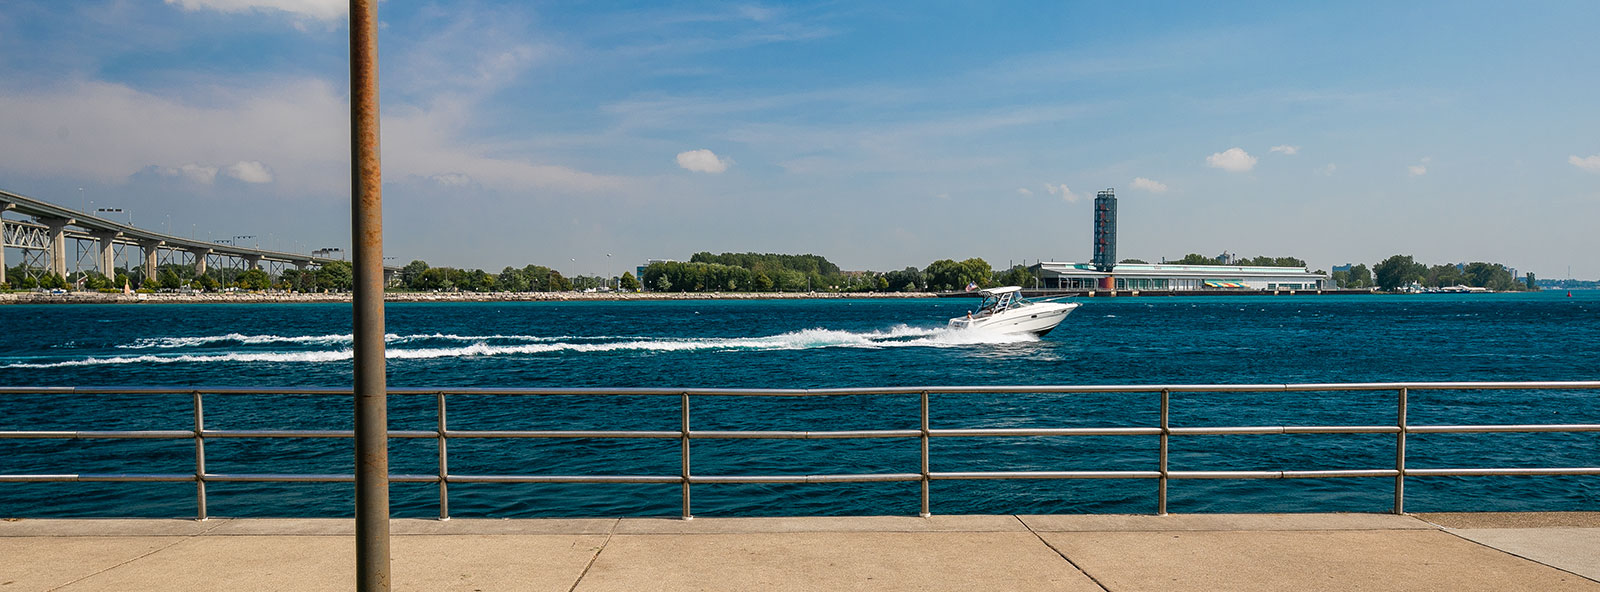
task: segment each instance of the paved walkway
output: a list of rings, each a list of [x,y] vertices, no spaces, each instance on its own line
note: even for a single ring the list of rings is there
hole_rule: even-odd
[[[1067,591],[1176,590],[1600,590],[1600,511],[1583,513],[1370,515],[976,516],[742,519],[395,520],[391,529],[395,590],[546,590],[563,592],[681,590],[1063,590]],[[348,590],[354,586],[354,544],[351,520],[271,519],[215,519],[203,522],[176,520],[21,520],[0,522],[0,592],[47,590],[77,591]]]

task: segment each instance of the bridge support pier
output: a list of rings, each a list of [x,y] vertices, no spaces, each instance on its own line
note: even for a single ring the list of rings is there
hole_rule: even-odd
[[[115,239],[121,235],[120,231],[110,230],[101,230],[90,233],[98,242],[98,252],[97,263],[100,273],[113,280],[115,276]]]
[[[260,269],[260,262],[262,258],[260,255],[245,255],[243,258],[247,265],[247,269],[254,270]]]
[[[4,231],[4,224],[0,221],[0,284],[7,283],[6,274],[7,270],[5,254],[5,247],[3,235]],[[0,212],[11,209],[15,206],[9,202],[0,202]]]
[[[192,248],[188,250],[195,256],[194,269],[194,273],[197,278],[206,274],[207,270],[207,258],[213,251],[208,248]]]
[[[159,248],[165,242],[158,240],[144,240],[139,242],[140,247],[144,256],[144,276],[140,286],[141,288],[145,288],[147,283],[153,284],[157,277],[157,269],[159,265]]]
[[[49,245],[51,272],[62,278],[66,277],[66,264],[67,260],[64,231],[66,226],[75,223],[75,219],[65,218],[38,218],[38,221],[46,226]]]

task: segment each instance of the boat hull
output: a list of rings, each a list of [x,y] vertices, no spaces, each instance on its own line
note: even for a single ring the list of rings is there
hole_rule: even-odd
[[[1040,336],[1047,334],[1062,322],[1066,316],[1078,307],[1078,303],[1049,303],[1041,302],[1018,308],[1007,310],[998,314],[971,319],[960,317],[951,319],[948,326],[953,329],[980,331],[1001,334],[1021,334],[1025,333]]]

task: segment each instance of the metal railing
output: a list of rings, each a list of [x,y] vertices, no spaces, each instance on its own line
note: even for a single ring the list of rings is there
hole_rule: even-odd
[[[1156,513],[1166,515],[1168,482],[1175,479],[1217,479],[1394,478],[1394,513],[1404,513],[1406,477],[1572,475],[1600,475],[1600,467],[1486,468],[1408,468],[1406,446],[1407,434],[1514,432],[1600,432],[1600,424],[1412,425],[1407,422],[1408,399],[1412,391],[1469,390],[1600,390],[1600,381],[1577,382],[1486,382],[1236,385],[1013,386],[792,389],[448,389],[390,388],[389,396],[435,397],[438,421],[434,430],[389,430],[389,438],[437,440],[437,474],[394,474],[391,482],[438,484],[440,519],[449,519],[449,485],[456,483],[680,484],[683,519],[692,518],[691,485],[700,484],[919,482],[922,516],[930,515],[929,482],[945,480],[1041,479],[1146,479],[1156,481]],[[217,430],[205,428],[205,396],[276,395],[353,396],[349,389],[284,388],[280,389],[236,388],[178,389],[46,387],[0,387],[0,396],[55,395],[189,395],[192,401],[193,430],[82,431],[0,431],[0,439],[193,439],[194,473],[0,474],[0,482],[194,482],[196,487],[197,519],[206,519],[206,484],[214,482],[354,482],[352,474],[254,473],[211,473],[206,466],[207,440],[250,438],[354,438],[350,430]],[[678,439],[682,454],[678,475],[572,475],[458,474],[449,472],[449,442],[453,439]],[[920,439],[920,466],[918,472],[793,475],[698,475],[691,472],[693,440],[880,439],[885,438]],[[1169,470],[1170,440],[1176,436],[1247,434],[1395,434],[1395,459],[1392,467],[1330,470]],[[452,396],[636,396],[680,398],[681,420],[678,430],[449,430],[447,397]],[[696,397],[811,397],[911,395],[919,396],[920,429],[819,431],[730,431],[694,430],[691,424],[691,400]],[[931,470],[930,441],[935,438],[1073,437],[1077,436],[1158,436],[1157,470],[936,472]],[[937,396],[984,394],[1090,394],[1094,393],[1150,394],[1159,397],[1159,425],[1141,427],[1007,428],[932,428],[929,403]],[[1174,393],[1325,392],[1333,391],[1392,391],[1396,398],[1396,422],[1384,425],[1173,426],[1170,420]]]

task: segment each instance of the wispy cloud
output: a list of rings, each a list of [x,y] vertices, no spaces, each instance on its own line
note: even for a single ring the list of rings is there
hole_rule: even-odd
[[[1210,155],[1206,160],[1208,166],[1221,169],[1230,172],[1248,172],[1257,164],[1258,158],[1251,156],[1241,148],[1235,147],[1227,150]]]
[[[1337,168],[1336,163],[1327,163],[1327,164],[1315,170],[1316,173],[1323,176],[1331,176],[1336,172]]]
[[[1143,190],[1154,193],[1163,193],[1168,191],[1168,186],[1158,181],[1142,177],[1137,177],[1131,182],[1131,186],[1135,189]]]
[[[185,10],[191,11],[208,10],[226,13],[279,12],[322,20],[334,20],[346,15],[349,4],[346,0],[165,0],[166,4],[178,6]]]
[[[344,96],[322,80],[298,80],[245,89],[219,96],[204,97],[206,104],[196,105],[110,83],[83,83],[19,94],[0,93],[0,113],[6,113],[8,142],[0,143],[0,161],[6,170],[19,173],[90,178],[115,185],[144,170],[206,184],[221,174],[249,183],[277,182],[284,190],[302,194],[339,195],[348,190],[348,104]],[[534,155],[489,154],[477,143],[466,138],[466,121],[451,107],[405,109],[384,115],[385,169],[397,176],[460,173],[489,186],[507,189],[551,189],[586,191],[621,188],[626,181],[542,162]]]
[[[1427,174],[1427,163],[1431,162],[1431,157],[1423,157],[1419,164],[1407,166],[1407,170],[1411,176],[1422,176]]]
[[[1299,146],[1283,145],[1270,147],[1270,152],[1277,153],[1281,153],[1287,155],[1296,155],[1299,150]]]
[[[1585,157],[1581,157],[1574,155],[1569,156],[1568,162],[1574,166],[1587,171],[1594,172],[1600,172],[1600,154]]]
[[[727,170],[731,160],[720,158],[709,149],[698,149],[679,153],[676,157],[677,164],[682,168],[688,171],[714,174],[721,173]]]
[[[1026,188],[1017,188],[1017,194],[1025,196],[1031,196],[1034,194],[1033,191]]]
[[[1065,185],[1054,185],[1046,183],[1045,188],[1050,194],[1059,197],[1069,203],[1074,203],[1081,199],[1079,195],[1073,192]]]

